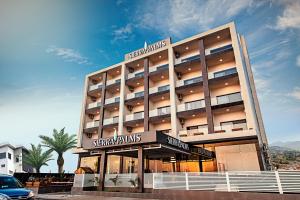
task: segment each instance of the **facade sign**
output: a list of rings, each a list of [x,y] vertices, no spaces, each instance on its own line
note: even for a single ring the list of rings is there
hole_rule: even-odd
[[[167,138],[167,142],[169,145],[176,146],[178,148],[182,149],[186,151],[189,151],[189,146],[188,144],[183,142],[178,139],[168,136]]]
[[[126,135],[120,135],[115,137],[105,138],[101,138],[93,141],[94,147],[102,147],[111,146],[120,145],[124,145],[128,144],[141,142],[141,140],[142,138],[140,133],[136,133],[138,134]]]
[[[141,56],[148,53],[155,51],[166,46],[170,44],[170,39],[164,39],[166,40],[162,40],[157,42],[153,44],[147,45],[145,45],[145,47],[132,52],[125,55],[125,60],[129,60],[139,56]]]

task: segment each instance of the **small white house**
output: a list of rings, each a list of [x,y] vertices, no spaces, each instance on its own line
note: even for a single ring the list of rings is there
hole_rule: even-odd
[[[25,164],[23,160],[23,155],[29,151],[24,147],[22,146],[14,146],[10,144],[6,143],[3,144],[0,144],[0,174],[8,174],[12,175],[16,172],[32,172],[32,167]]]

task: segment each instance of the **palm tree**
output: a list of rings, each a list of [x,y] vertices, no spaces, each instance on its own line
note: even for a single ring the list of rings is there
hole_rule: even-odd
[[[36,173],[40,173],[40,168],[44,165],[48,166],[47,162],[54,159],[50,158],[52,157],[51,152],[51,150],[48,150],[44,152],[43,153],[42,148],[40,144],[36,146],[32,144],[31,145],[31,149],[28,150],[28,153],[24,154],[24,162],[29,165],[33,167],[35,169]]]
[[[58,132],[55,128],[53,131],[53,136],[52,138],[47,136],[42,135],[38,136],[42,139],[42,142],[43,146],[47,147],[51,150],[56,152],[58,155],[57,161],[58,169],[58,173],[63,173],[63,169],[64,161],[63,154],[67,151],[75,147],[76,147],[76,135],[70,135],[67,133],[65,133],[65,127]]]

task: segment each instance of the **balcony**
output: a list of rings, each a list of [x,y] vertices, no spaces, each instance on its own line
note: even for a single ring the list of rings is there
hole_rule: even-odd
[[[153,117],[166,115],[170,114],[170,106],[165,106],[167,107],[163,107],[152,110],[149,111],[149,117]]]
[[[116,83],[120,83],[121,79],[119,77],[111,80],[107,80],[106,84],[107,86],[112,85]]]
[[[150,67],[149,69],[149,73],[155,72],[156,71],[168,69],[169,65],[168,67],[168,64],[161,64],[163,65],[158,65]]]
[[[97,102],[90,103],[87,105],[87,109],[91,109],[94,108],[102,106],[101,105],[101,101],[97,101]]]
[[[206,49],[205,51],[205,55],[211,55],[225,52],[233,49],[231,42],[227,42],[226,44],[223,44],[215,46],[211,48]]]
[[[197,52],[196,54],[190,55],[185,56],[177,59],[175,61],[175,65],[177,65],[189,62],[200,61],[200,54]]]
[[[203,80],[202,76],[198,77],[196,77],[191,79],[183,80],[178,80],[176,83],[176,87],[180,87],[188,85],[190,85],[202,82]]]
[[[208,134],[208,129],[206,128],[196,128],[198,129],[187,130],[183,130],[179,131],[179,136],[182,137],[188,137],[199,136],[203,135]]]
[[[139,92],[127,94],[126,99],[127,100],[137,98],[145,96],[144,95],[144,91],[140,91],[142,92]]]
[[[219,96],[216,97],[211,99],[211,105],[213,106],[227,104],[234,103],[242,101],[241,93],[240,92],[236,92],[238,93],[235,93]]]
[[[127,75],[127,79],[129,79],[137,77],[143,77],[144,75],[144,69],[141,69],[132,73],[130,73]]]
[[[99,120],[94,120],[96,121],[88,122],[87,122],[85,127],[86,129],[91,128],[98,127],[99,125]]]
[[[169,85],[164,85],[166,86],[154,87],[150,88],[149,90],[149,94],[159,93],[162,92],[169,91],[170,87]]]
[[[103,125],[109,125],[118,123],[119,119],[119,118],[117,115],[116,117],[108,118],[103,120]]]
[[[101,83],[97,83],[99,84],[90,85],[89,87],[89,91],[91,91],[101,88],[103,84]]]
[[[130,121],[142,119],[144,118],[144,113],[142,110],[141,112],[137,112],[129,115],[126,115],[126,119],[124,120],[129,121]]]
[[[113,98],[109,98],[105,100],[105,105],[114,103],[118,103],[120,101],[120,97],[111,97]]]
[[[229,133],[238,131],[241,132],[249,130],[247,128],[247,124],[245,121],[244,123],[240,123],[224,125],[214,127],[214,132],[217,133]]]
[[[208,78],[211,79],[223,77],[230,76],[228,75],[236,74],[237,72],[237,71],[236,67],[235,67],[221,71],[215,72],[211,72],[208,74]]]
[[[205,102],[203,98],[202,100],[198,100],[190,102],[187,102],[183,104],[178,105],[177,108],[177,112],[180,112],[192,110],[203,108],[205,107]]]

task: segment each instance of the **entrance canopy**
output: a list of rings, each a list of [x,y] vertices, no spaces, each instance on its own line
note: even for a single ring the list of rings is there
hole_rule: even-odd
[[[93,140],[89,149],[92,154],[97,154],[104,150],[109,154],[119,155],[123,156],[134,157],[138,157],[138,148],[143,147],[144,154],[152,158],[158,158],[167,157],[176,154],[189,155],[193,154],[201,156],[203,158],[209,159],[214,158],[214,153],[203,148],[192,145],[193,144],[186,143],[178,139],[168,135],[162,133],[156,132],[147,132],[143,133],[138,133],[126,135],[121,135],[108,138],[102,138]]]

